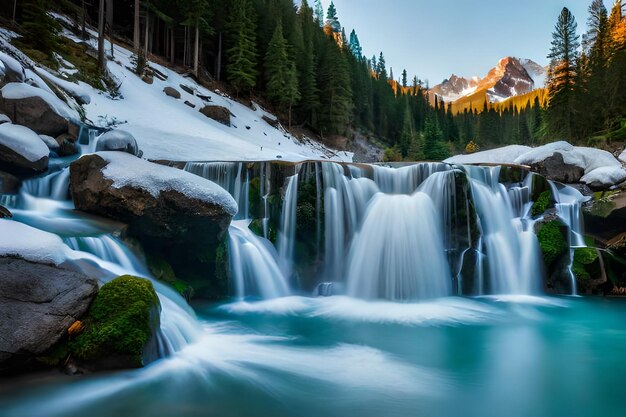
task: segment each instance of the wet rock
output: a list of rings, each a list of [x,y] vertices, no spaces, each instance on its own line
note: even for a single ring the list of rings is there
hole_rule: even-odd
[[[20,179],[13,175],[6,172],[0,171],[0,194],[17,194],[21,185]]]
[[[15,175],[31,175],[36,173],[45,171],[48,166],[50,150],[38,135],[27,127],[10,124],[2,124],[0,127],[0,168],[5,170]]]
[[[163,91],[167,96],[177,99],[181,99],[181,95],[179,91],[172,87],[168,86],[166,86]]]
[[[99,137],[96,143],[96,151],[119,151],[128,153],[138,157],[142,157],[143,153],[139,148],[133,135],[127,131],[116,129],[105,133]]]
[[[179,84],[179,85],[181,89],[189,94],[193,95],[194,93],[194,89],[188,86],[183,84]]]
[[[194,108],[197,106],[189,101],[185,101],[184,104],[192,108]]]
[[[0,336],[0,373],[20,371],[34,365],[38,356],[46,355],[67,333],[67,329],[86,312],[98,289],[97,281],[82,274],[52,266],[30,262],[21,259],[7,258],[0,258]]]
[[[5,218],[12,218],[13,216],[11,212],[6,208],[4,206],[0,205],[0,219]]]
[[[222,106],[208,105],[199,110],[200,112],[206,116],[223,124],[230,127],[231,125],[231,115],[230,111],[226,108]]]
[[[555,152],[552,156],[538,163],[531,165],[532,170],[540,174],[553,181],[564,183],[566,184],[579,182],[585,173],[584,169],[578,166],[565,163],[562,153]]]

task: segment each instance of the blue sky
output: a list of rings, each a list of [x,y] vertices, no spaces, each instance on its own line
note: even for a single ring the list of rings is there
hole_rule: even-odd
[[[393,68],[396,79],[405,67],[410,76],[417,75],[422,79],[428,79],[431,86],[437,84],[453,73],[464,76],[483,76],[504,56],[514,56],[533,59],[542,65],[548,64],[546,56],[550,48],[551,34],[561,9],[565,6],[573,12],[578,23],[579,35],[586,29],[587,9],[592,0],[366,0],[334,0],[340,20],[348,35],[354,27],[368,57],[383,51],[388,65]],[[331,0],[322,0],[326,10]],[[605,0],[608,9],[614,0]]]

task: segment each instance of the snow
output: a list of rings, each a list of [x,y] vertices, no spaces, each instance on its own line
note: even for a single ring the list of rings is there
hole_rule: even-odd
[[[626,181],[626,170],[620,166],[609,166],[605,167],[600,167],[593,170],[589,173],[582,177],[581,181],[586,184],[597,186],[612,186]]]
[[[35,162],[49,155],[49,149],[40,137],[33,131],[26,127],[9,123],[5,123],[0,126],[0,144],[14,151],[31,162]]]
[[[7,83],[0,91],[4,99],[22,99],[32,97],[39,97],[49,104],[54,111],[61,116],[69,120],[79,120],[78,114],[59,98],[53,94],[40,88],[35,87],[24,83]]]
[[[155,197],[159,195],[161,191],[172,190],[177,191],[190,198],[221,205],[230,215],[235,215],[238,210],[237,204],[230,194],[215,183],[190,173],[174,168],[152,163],[123,152],[99,152],[98,155],[109,163],[103,170],[103,175],[107,178],[113,180],[113,187],[120,188],[127,186],[137,187],[145,190]]]
[[[14,58],[5,53],[0,51],[0,59],[8,71],[22,78],[20,81],[24,81],[24,72],[21,64]]]
[[[0,124],[9,123],[11,123],[11,120],[7,115],[0,113]]]
[[[455,164],[514,164],[516,159],[521,155],[525,154],[533,148],[521,145],[511,145],[509,146],[478,152],[471,154],[454,156],[443,161],[444,163]]]
[[[0,63],[0,77],[3,77],[6,73],[6,69],[4,64],[1,60]]]
[[[41,68],[36,68],[36,73],[50,82],[56,85],[63,90],[81,102],[85,104],[89,104],[91,100],[89,90],[81,86],[66,80],[64,80],[51,74],[47,71]]]
[[[55,150],[59,149],[60,146],[56,140],[56,139],[50,136],[46,135],[38,135],[41,139],[46,145],[50,150]]]
[[[271,126],[262,119],[263,114],[275,119],[257,105],[254,110],[230,98],[205,88],[194,81],[156,63],[150,63],[151,67],[166,75],[167,79],[163,81],[156,77],[152,85],[147,84],[130,70],[132,52],[120,46],[114,45],[115,60],[108,60],[108,69],[119,85],[120,97],[112,97],[81,83],[88,91],[91,98],[90,104],[84,106],[87,118],[100,127],[109,127],[112,122],[132,134],[135,138],[146,159],[188,162],[201,161],[252,161],[281,159],[287,161],[319,160],[352,161],[352,153],[333,151],[316,142],[305,140],[303,144],[297,138]],[[201,114],[198,110],[208,104],[226,107],[234,116],[231,121],[232,127],[227,127]],[[170,86],[180,91],[182,100],[172,100],[163,93],[163,88]],[[190,94],[180,89],[181,83],[195,90],[197,94]],[[186,100],[197,106],[192,108],[184,104]],[[210,101],[204,101],[198,95],[210,97]],[[107,40],[106,51],[110,52],[110,45]]]
[[[67,259],[67,252],[69,249],[63,242],[59,236],[45,232],[19,222],[11,220],[0,219],[0,256],[18,256],[28,261],[42,263],[59,265]]]
[[[556,151],[562,154],[566,163],[582,167],[582,160],[578,157],[580,156],[573,153],[575,147],[564,141],[559,141],[535,148],[526,153],[519,156],[514,163],[521,165],[530,165],[538,163],[552,156]]]

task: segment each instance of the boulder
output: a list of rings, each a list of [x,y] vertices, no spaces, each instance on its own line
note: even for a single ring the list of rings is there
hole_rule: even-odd
[[[42,139],[33,131],[23,126],[5,123],[0,126],[0,168],[1,168],[13,174],[32,174],[45,171],[48,166],[50,151]]]
[[[594,237],[601,241],[608,242],[626,233],[626,190],[621,190],[616,192],[599,193],[595,195],[593,200],[586,205],[583,210],[583,216],[586,234]]]
[[[157,359],[159,355],[157,335],[160,327],[160,302],[151,282],[149,280],[126,275],[116,278],[102,286],[85,317],[71,329],[76,335],[68,346],[73,364],[76,368],[93,371],[142,367]]]
[[[163,91],[167,96],[177,99],[181,99],[181,95],[179,91],[172,87],[168,86],[166,86]]]
[[[13,217],[12,213],[8,209],[1,205],[0,206],[0,219],[5,218],[11,218]]]
[[[6,115],[4,114],[0,114],[0,124],[9,123],[11,123],[11,119]]]
[[[180,88],[184,91],[191,95],[195,94],[194,93],[194,89],[191,87],[184,84],[179,84]]]
[[[21,183],[20,179],[13,175],[6,172],[0,171],[0,194],[18,194]]]
[[[192,108],[194,108],[197,106],[191,102],[187,100],[183,103],[186,105]]]
[[[17,60],[3,52],[0,52],[0,62],[2,67],[1,71],[3,74],[3,82],[9,83],[12,82],[24,82],[26,78],[23,67]]]
[[[132,134],[123,130],[117,129],[106,132],[97,139],[96,146],[96,151],[119,151],[128,153],[138,157],[142,157],[143,153],[138,147],[136,140]]]
[[[56,139],[50,136],[46,135],[38,135],[41,139],[46,145],[50,151],[55,151],[55,152],[59,150],[60,146]]]
[[[0,261],[0,336],[0,373],[11,371],[18,371],[33,364],[36,358],[47,354],[67,333],[68,328],[85,313],[98,290],[97,281],[85,275],[49,265],[30,262],[20,259],[2,257]]]
[[[62,101],[52,94],[44,90],[26,84],[10,83],[1,88],[0,111],[9,116],[14,123],[28,127],[39,134],[43,134],[55,137],[61,134],[68,132],[70,121],[70,113],[66,105]]]
[[[143,74],[141,77],[141,80],[145,82],[145,83],[150,85],[153,84],[154,80],[152,75],[147,74]]]
[[[263,114],[262,119],[271,126],[278,129],[280,125],[280,122],[275,118],[273,119],[267,116],[268,115],[264,115]]]
[[[227,192],[208,180],[177,169],[151,163],[124,153],[114,152],[104,152],[99,154],[87,155],[74,162],[70,169],[70,181],[72,194],[77,209],[127,223],[129,235],[139,239],[148,255],[165,259],[173,268],[177,276],[191,284],[199,295],[210,297],[226,294],[227,282],[212,282],[206,278],[215,267],[217,249],[225,239],[227,230],[233,215],[237,213],[237,204]]]
[[[200,109],[200,112],[206,116],[223,124],[230,127],[231,123],[231,118],[230,120],[231,115],[230,111],[226,108],[222,106],[208,105]]]
[[[532,164],[531,168],[533,171],[538,173],[553,181],[567,184],[579,182],[585,173],[584,167],[568,164],[565,162],[562,154],[558,152],[554,152],[553,155],[542,161]]]

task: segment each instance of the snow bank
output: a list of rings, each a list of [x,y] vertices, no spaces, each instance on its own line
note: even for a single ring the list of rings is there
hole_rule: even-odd
[[[103,175],[107,178],[113,180],[113,187],[120,188],[127,186],[137,187],[145,190],[156,197],[161,191],[174,190],[180,192],[190,198],[221,205],[230,215],[235,215],[238,210],[236,202],[228,192],[216,184],[203,178],[181,170],[149,162],[126,153],[118,152],[99,152],[98,155],[109,163],[103,170]]]
[[[610,166],[606,167],[602,167],[594,169],[589,173],[582,177],[581,181],[586,184],[595,186],[596,187],[603,187],[616,185],[626,181],[626,171],[623,167]]]
[[[49,104],[54,111],[61,116],[69,120],[78,120],[78,114],[59,98],[53,94],[40,88],[35,87],[24,83],[7,83],[0,91],[4,99],[21,99],[33,97],[39,97]]]
[[[9,123],[5,123],[0,126],[0,144],[12,150],[25,158],[31,162],[35,162],[49,155],[49,151],[48,147],[40,137],[33,131],[26,127]]]
[[[46,145],[50,150],[55,150],[59,149],[60,146],[56,140],[56,139],[50,136],[46,135],[38,135],[41,139]]]
[[[7,115],[0,113],[0,124],[9,123],[11,123],[11,120]]]
[[[12,73],[17,76],[18,76],[20,81],[24,81],[25,77],[23,68],[21,64],[17,60],[5,53],[0,51],[0,61],[4,64],[6,71]]]
[[[482,163],[487,164],[514,164],[516,159],[520,156],[530,151],[532,148],[521,145],[511,145],[509,146],[483,151],[471,154],[454,156],[443,161],[444,163],[455,164],[478,164]]]
[[[66,80],[59,78],[40,68],[36,68],[36,73],[50,82],[56,85],[61,89],[69,94],[83,104],[88,104],[91,102],[90,93],[88,89],[76,84]]]
[[[16,221],[0,219],[0,256],[18,256],[32,262],[52,264],[58,265],[64,262],[67,258],[67,252],[69,249],[63,242],[59,236],[45,232]]]

